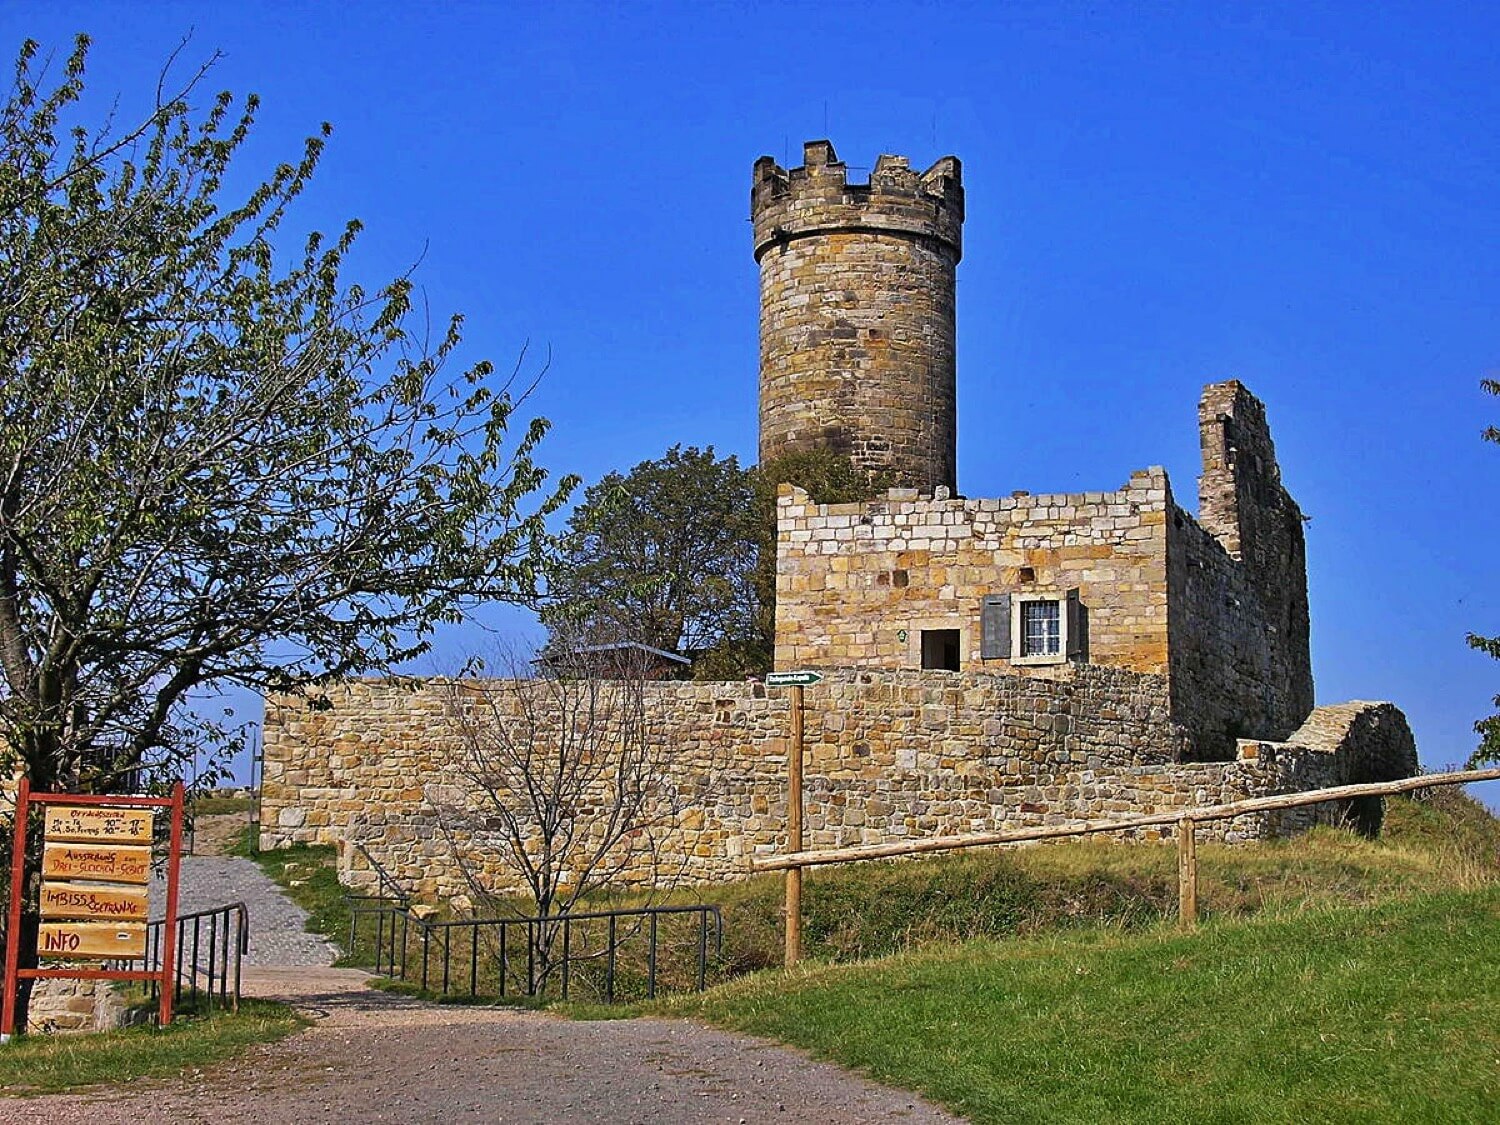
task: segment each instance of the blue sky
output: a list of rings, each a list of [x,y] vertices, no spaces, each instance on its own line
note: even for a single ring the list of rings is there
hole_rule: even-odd
[[[959,488],[968,495],[1116,487],[1135,467],[1164,464],[1181,503],[1196,505],[1196,399],[1202,383],[1236,376],[1266,401],[1287,484],[1307,514],[1318,701],[1391,698],[1408,712],[1429,766],[1464,759],[1500,682],[1500,665],[1464,646],[1466,630],[1500,633],[1496,518],[1500,449],[1478,438],[1500,409],[1477,385],[1500,370],[1500,132],[1500,8],[1479,4],[855,4],[84,4],[6,5],[0,20],[11,48],[28,35],[61,52],[79,29],[95,36],[90,84],[98,107],[118,92],[123,116],[143,103],[168,52],[190,31],[184,61],[223,51],[208,87],[260,92],[265,108],[242,169],[247,179],[296,154],[302,137],[329,120],[335,137],[291,231],[366,222],[353,273],[373,284],[421,260],[417,276],[435,313],[465,312],[468,355],[508,364],[526,342],[552,366],[534,407],[555,423],[541,460],[592,479],[687,442],[755,458],[757,281],[747,221],[751,163],[762,153],[798,163],[801,141],[827,135],[858,175],[885,151],[924,165],[949,152],[963,159],[969,212],[959,282]],[[476,643],[469,632],[444,637],[439,662]]]

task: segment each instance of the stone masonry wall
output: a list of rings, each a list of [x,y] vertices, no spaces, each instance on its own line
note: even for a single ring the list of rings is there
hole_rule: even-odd
[[[1137,471],[1119,491],[981,499],[932,499],[893,489],[887,500],[859,505],[815,506],[798,490],[787,488],[779,498],[776,666],[921,668],[923,630],[958,630],[960,669],[1051,676],[1053,661],[1020,660],[1015,649],[983,645],[985,599],[1059,598],[1077,589],[1085,638],[1071,659],[1168,676],[1174,720],[1192,736],[1186,756],[1201,760],[1231,760],[1238,738],[1286,739],[1313,708],[1304,545],[1300,510],[1283,489],[1262,405],[1236,381],[1206,386],[1199,409],[1205,466],[1200,484],[1203,525],[1176,504],[1163,469]]]
[[[1236,381],[1206,386],[1200,405],[1200,430],[1203,453],[1199,521],[1174,506],[1168,528],[1169,639],[1174,715],[1195,733],[1195,754],[1207,758],[1229,756],[1238,737],[1286,739],[1313,708],[1305,544],[1300,510],[1282,485],[1263,405]]]
[[[778,500],[776,667],[921,667],[922,629],[958,629],[962,670],[1011,673],[1010,658],[984,659],[981,641],[982,600],[986,595],[1044,593],[1059,597],[1076,587],[1087,614],[1087,662],[1158,674],[1167,672],[1166,519],[1170,496],[1164,471],[1151,469],[1136,473],[1120,491],[1013,497],[995,500],[902,498],[862,504],[813,506],[802,491],[784,485]]]
[[[955,268],[960,257],[963,198],[959,161],[949,156],[918,175],[903,156],[880,156],[867,184],[852,184],[828,141],[807,143],[803,166],[787,171],[765,156],[755,164],[752,198],[754,246],[761,277],[760,458],[763,463],[785,453],[824,447],[850,457],[857,466],[889,474],[897,483],[930,489],[955,484]]]
[[[1185,735],[1169,720],[1165,679],[1114,668],[1077,665],[1057,670],[1055,679],[958,673],[836,671],[806,693],[806,822],[808,846],[825,847],[1184,808],[1272,792],[1322,776],[1325,753],[1268,744],[1231,763],[1177,763]],[[440,682],[366,680],[329,688],[327,710],[311,710],[299,699],[270,699],[266,707],[261,845],[269,849],[300,841],[339,844],[345,877],[356,885],[373,886],[373,874],[350,844],[359,843],[404,886],[423,895],[450,899],[470,889],[452,856],[456,839],[494,887],[508,885],[492,842],[453,828],[474,823],[473,793],[461,770],[462,748],[445,710],[446,689]],[[786,690],[736,683],[649,683],[648,705],[673,753],[662,790],[694,794],[664,838],[653,868],[638,866],[629,874],[644,882],[660,867],[700,882],[745,875],[750,856],[783,850],[789,707]],[[1263,816],[1206,826],[1206,834],[1232,840],[1259,837],[1277,829]]]

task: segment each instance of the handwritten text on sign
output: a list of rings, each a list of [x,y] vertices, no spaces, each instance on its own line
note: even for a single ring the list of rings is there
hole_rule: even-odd
[[[70,922],[42,922],[39,933],[39,952],[42,957],[63,958],[142,958],[146,951],[146,925],[142,923]]]
[[[143,888],[100,886],[77,883],[44,882],[41,894],[40,909],[43,917],[51,919],[106,920],[147,920],[147,891]]]
[[[150,881],[151,853],[149,847],[113,846],[92,846],[84,844],[49,843],[45,846],[43,860],[43,875],[45,879],[85,879],[105,882],[144,885]]]
[[[45,838],[51,841],[68,840],[125,843],[149,843],[152,835],[152,815],[150,810],[99,806],[76,806],[48,805],[45,814]]]

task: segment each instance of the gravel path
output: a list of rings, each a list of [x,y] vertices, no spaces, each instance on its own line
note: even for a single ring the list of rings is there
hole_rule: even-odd
[[[357,1121],[414,1123],[459,1122],[609,1125],[705,1125],[728,1122],[749,1125],[861,1125],[868,1122],[955,1123],[957,1119],[904,1092],[888,1089],[785,1048],[686,1021],[640,1020],[583,1023],[534,1012],[431,1005],[367,989],[358,970],[295,970],[247,971],[247,991],[290,1001],[316,1018],[310,1030],[185,1079],[131,1085],[118,1090],[13,1101],[0,1105],[0,1120],[61,1125],[231,1121],[248,1125],[316,1125]]]
[[[508,1009],[432,1005],[368,988],[364,971],[329,968],[336,951],[302,929],[306,916],[248,859],[198,855],[184,859],[180,887],[183,912],[244,900],[251,918],[251,946],[242,984],[247,995],[284,1000],[314,1018],[312,1027],[279,1043],[258,1047],[225,1064],[177,1078],[33,1099],[0,1098],[0,1121],[57,1125],[234,1122],[238,1125],[314,1125],[351,1122],[639,1125],[861,1125],[870,1121],[926,1125],[961,1121],[911,1095],[881,1086],[787,1048],[687,1021],[648,1020],[573,1022],[552,1015]]]

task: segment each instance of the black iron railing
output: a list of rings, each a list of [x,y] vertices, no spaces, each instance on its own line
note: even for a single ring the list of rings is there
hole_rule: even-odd
[[[682,905],[568,913],[539,917],[438,920],[421,917],[406,907],[367,896],[350,896],[351,919],[347,951],[364,954],[374,971],[446,997],[535,997],[547,993],[555,983],[561,1000],[579,992],[605,1002],[655,998],[660,991],[702,990],[723,957],[723,922],[718,905]]]
[[[410,897],[396,880],[362,844],[355,842],[352,846],[363,858],[377,877],[379,889],[375,895],[345,895],[350,901],[379,902],[389,902],[397,904],[404,910],[409,904]]]
[[[248,911],[243,901],[179,916],[174,957],[175,1003],[203,998],[208,1006],[237,1010],[240,1002],[242,958],[248,952],[249,936]],[[129,966],[159,971],[162,967],[165,927],[162,919],[148,923],[145,963],[131,962]],[[153,998],[158,995],[159,985],[153,981],[149,987]]]

